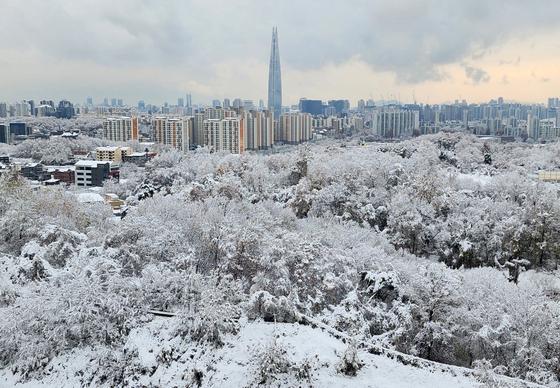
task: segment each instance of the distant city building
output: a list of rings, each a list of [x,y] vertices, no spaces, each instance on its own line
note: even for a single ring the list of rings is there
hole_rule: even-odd
[[[244,146],[245,142],[244,135],[244,119],[235,117],[229,117],[222,119],[209,119],[204,121],[204,132],[206,141],[205,143],[213,150],[217,152],[230,152],[236,154],[243,153],[245,149]]]
[[[10,136],[29,136],[31,133],[31,127],[27,124],[23,122],[11,122],[9,125],[9,132]]]
[[[282,95],[281,74],[280,59],[277,28],[274,26],[272,34],[271,51],[269,67],[268,97],[268,110],[274,113],[274,119],[277,120],[280,116],[282,108]]]
[[[6,143],[4,144],[10,143],[10,138],[9,125],[4,124],[0,124],[0,143]]]
[[[244,110],[250,111],[248,110],[254,110],[255,108],[254,102],[251,100],[244,100],[243,102],[243,106]]]
[[[74,107],[72,103],[66,100],[61,100],[63,101],[60,101],[56,112],[56,116],[59,118],[64,118],[69,119],[75,116],[75,111]]]
[[[348,100],[331,100],[329,101],[328,102],[328,106],[334,108],[334,111],[336,115],[338,115],[349,112],[350,106],[350,105]]]
[[[212,107],[217,108],[221,107],[221,103],[220,100],[214,99],[212,102]]]
[[[304,98],[301,98],[299,104],[299,110],[304,113],[308,113],[312,115],[316,116],[324,114],[324,109],[323,102],[320,100],[312,100]]]
[[[138,117],[109,117],[104,119],[103,124],[103,138],[108,140],[120,142],[135,141],[139,141],[139,136]]]
[[[274,141],[289,144],[298,144],[309,140],[313,138],[312,125],[312,116],[308,113],[304,113],[299,112],[295,113],[286,113],[281,115],[279,125],[277,128],[277,134]]]
[[[154,140],[157,143],[167,145],[182,151],[185,152],[189,150],[193,129],[193,121],[191,117],[178,118],[162,117],[157,117],[152,120],[152,125]]]
[[[232,108],[237,109],[241,108],[243,105],[243,103],[241,99],[239,98],[235,98],[237,99],[234,99],[232,104]]]
[[[56,109],[51,106],[51,105],[46,104],[42,104],[37,107],[36,108],[35,115],[38,117],[42,117],[55,116],[56,114]]]

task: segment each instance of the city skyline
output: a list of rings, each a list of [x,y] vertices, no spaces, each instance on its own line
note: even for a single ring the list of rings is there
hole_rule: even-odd
[[[0,102],[30,98],[49,98],[82,101],[90,95],[98,101],[106,96],[120,96],[130,104],[142,99],[153,101],[169,101],[189,91],[196,102],[235,96],[257,100],[267,96],[268,42],[271,25],[283,30],[283,105],[296,104],[301,97],[328,99],[344,98],[353,101],[363,98],[441,103],[462,99],[478,103],[499,96],[521,102],[545,102],[547,97],[557,95],[560,87],[557,69],[560,65],[560,26],[554,21],[560,5],[548,2],[539,7],[520,2],[511,2],[505,5],[480,1],[461,2],[417,1],[396,5],[388,1],[363,1],[319,7],[310,2],[263,3],[271,11],[262,15],[253,0],[245,0],[244,7],[220,1],[211,5],[198,1],[158,4],[129,0],[114,4],[108,1],[88,1],[75,4],[62,0],[26,3],[7,1],[0,16],[0,30],[6,38],[0,44]],[[245,28],[220,28],[230,17]],[[339,15],[348,20],[340,24]]]

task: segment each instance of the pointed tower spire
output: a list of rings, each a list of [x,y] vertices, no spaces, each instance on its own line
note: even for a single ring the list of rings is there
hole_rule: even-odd
[[[282,100],[281,72],[278,42],[278,36],[277,27],[273,27],[272,34],[271,51],[269,67],[268,99],[268,109],[274,113],[274,119],[278,120],[281,112]]]

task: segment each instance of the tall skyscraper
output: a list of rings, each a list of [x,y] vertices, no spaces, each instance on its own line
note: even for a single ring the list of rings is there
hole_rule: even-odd
[[[281,74],[279,50],[278,45],[278,39],[277,28],[274,26],[272,34],[271,52],[269,68],[268,98],[268,109],[274,113],[274,119],[278,120],[281,114],[282,100]]]

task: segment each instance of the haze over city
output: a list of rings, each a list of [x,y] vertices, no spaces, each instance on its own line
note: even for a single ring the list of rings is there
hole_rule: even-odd
[[[131,105],[142,98],[158,104],[190,91],[197,102],[207,103],[216,98],[239,96],[256,100],[265,99],[270,27],[279,26],[285,104],[296,104],[300,97],[328,99],[332,98],[416,101],[432,104],[464,99],[470,102],[482,102],[498,96],[521,102],[543,102],[560,89],[560,25],[557,21],[560,3],[552,1],[433,1],[429,0],[325,2],[315,1],[169,1],[161,2],[128,0],[40,1],[4,0],[0,14],[0,32],[5,38],[0,41],[0,99],[9,101],[42,96],[79,102],[92,95],[97,102],[106,96],[118,95]]]

